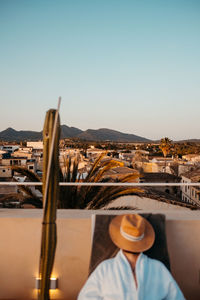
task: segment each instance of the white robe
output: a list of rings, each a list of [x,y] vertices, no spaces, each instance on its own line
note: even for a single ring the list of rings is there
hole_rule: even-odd
[[[135,279],[134,279],[131,267],[127,259],[121,249],[116,256],[116,257],[106,260],[99,264],[92,274],[89,277],[79,294],[78,300],[99,300],[103,299],[108,300],[183,300],[185,299],[177,284],[168,270],[159,260],[152,259],[141,253],[137,260],[135,269],[138,287],[136,287]]]

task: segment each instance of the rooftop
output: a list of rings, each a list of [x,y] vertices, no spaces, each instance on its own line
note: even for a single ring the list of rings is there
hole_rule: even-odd
[[[189,179],[191,179],[192,182],[200,182],[200,168],[197,168],[197,169],[190,171],[187,172],[181,175]]]

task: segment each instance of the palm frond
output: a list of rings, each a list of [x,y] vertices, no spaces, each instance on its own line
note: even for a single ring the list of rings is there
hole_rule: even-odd
[[[94,163],[94,169],[92,166],[92,173],[91,170],[89,172],[90,176],[87,176],[84,181],[85,182],[101,182],[102,178],[106,173],[108,171],[112,169],[120,166],[124,166],[124,163],[114,160],[108,160],[102,163],[101,163],[106,153],[104,153],[98,157]],[[92,186],[88,186],[86,187],[81,187],[81,192],[83,196],[82,199],[83,202],[88,202],[88,200],[94,193],[94,189]]]
[[[16,193],[10,193],[12,194],[5,195],[2,197],[0,199],[1,202],[9,202],[18,201],[22,201],[23,197],[22,194]]]
[[[24,194],[25,193],[26,196],[31,197],[35,197],[35,195],[32,191],[30,187],[26,186],[22,186],[24,185],[20,186],[19,185],[20,192],[21,190]]]
[[[125,188],[121,186],[116,187],[96,186],[76,186],[62,187],[61,185],[60,189],[61,193],[60,204],[60,208],[76,208],[85,209],[83,208],[92,209],[101,208],[117,198],[124,195],[140,195],[142,192],[142,190],[135,188]],[[108,171],[112,169],[117,167],[124,166],[124,163],[114,160],[109,160],[102,162],[102,160],[106,154],[106,152],[104,152],[96,159],[83,182],[122,182],[135,181],[138,177],[138,173],[131,174],[123,176],[118,180],[113,179],[108,177],[104,177]],[[76,158],[72,164],[71,156],[66,161],[66,174],[62,177],[63,181],[74,182],[80,181],[80,176],[78,176],[78,166],[79,162]]]
[[[108,162],[114,165],[116,166],[114,167],[123,167],[124,165],[124,163],[123,162],[111,159],[111,160],[103,162],[102,164],[102,168],[103,167],[108,165]]]
[[[115,207],[104,208],[102,209],[111,210],[134,210],[139,209],[137,207],[127,206],[119,206]]]
[[[42,200],[38,199],[40,198],[34,197],[28,197],[26,198],[20,203],[25,204],[29,204],[37,208],[41,208],[43,207],[43,203]]]
[[[99,168],[99,164],[100,162],[106,154],[106,152],[103,152],[95,161],[92,167],[88,173],[87,177],[85,178],[85,182],[90,182],[90,178],[95,174],[96,170],[97,169]]]
[[[139,178],[139,173],[132,173],[134,174],[125,175],[125,176],[120,178],[120,182],[125,183],[126,182],[130,182],[134,181],[135,183],[135,180]]]
[[[66,182],[71,182],[71,157],[69,157],[69,158],[66,162],[67,171],[66,176]]]
[[[71,182],[76,182],[78,175],[78,166],[79,162],[77,158],[76,158],[73,163],[73,167],[72,171]]]
[[[101,177],[108,171],[119,166],[119,162],[115,161],[110,161],[102,167],[93,179],[93,182],[98,182]]]
[[[13,165],[12,170],[22,175],[27,177],[28,178],[30,182],[41,182],[40,177],[31,171],[26,168],[18,166],[14,166]],[[42,194],[42,187],[40,186],[35,186],[35,188],[39,190]]]

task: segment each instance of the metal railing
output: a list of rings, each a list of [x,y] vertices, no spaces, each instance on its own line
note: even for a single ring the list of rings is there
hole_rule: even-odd
[[[155,183],[151,183],[147,182],[147,183],[142,182],[136,183],[138,182],[128,182],[124,183],[108,182],[104,183],[100,182],[59,182],[59,185],[62,186],[126,186],[124,187],[131,186],[156,186],[154,187],[161,186],[175,186],[173,187],[182,186],[189,186],[196,187],[200,186],[200,182],[188,183],[166,183],[160,182],[162,183],[157,182]],[[21,185],[28,186],[42,186],[43,183],[41,182],[14,182],[12,181],[8,182],[4,181],[6,182],[0,182],[0,186],[6,186],[4,185],[11,186],[23,186]]]

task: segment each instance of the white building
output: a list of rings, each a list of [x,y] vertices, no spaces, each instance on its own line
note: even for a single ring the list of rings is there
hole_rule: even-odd
[[[43,150],[43,141],[33,141],[31,142],[27,142],[27,147],[31,147],[35,150]]]
[[[200,155],[198,154],[189,154],[187,155],[183,155],[182,158],[183,159],[192,163],[196,163],[200,162]]]
[[[158,173],[172,173],[170,167],[173,163],[174,165],[174,160],[171,158],[155,157],[151,160],[146,159],[148,158],[142,157],[140,159],[133,161],[133,166],[143,169],[143,172]]]
[[[190,203],[198,203],[200,206],[200,185],[199,187],[191,186],[183,185],[185,186],[181,186],[182,198],[183,201]],[[190,171],[186,173],[182,174],[181,178],[181,182],[184,183],[189,183],[196,182],[194,183],[200,182],[200,168],[198,168],[193,171]]]
[[[9,166],[4,166],[0,165],[0,178],[11,178],[12,176],[12,168]]]
[[[19,145],[3,145],[1,150],[8,152],[13,153],[14,151],[19,149]]]
[[[178,175],[181,176],[183,174],[193,170],[195,168],[194,164],[192,164],[188,162],[186,163],[179,163],[178,166]]]
[[[2,166],[26,166],[27,158],[25,157],[11,157],[9,158],[2,158],[1,163]]]

